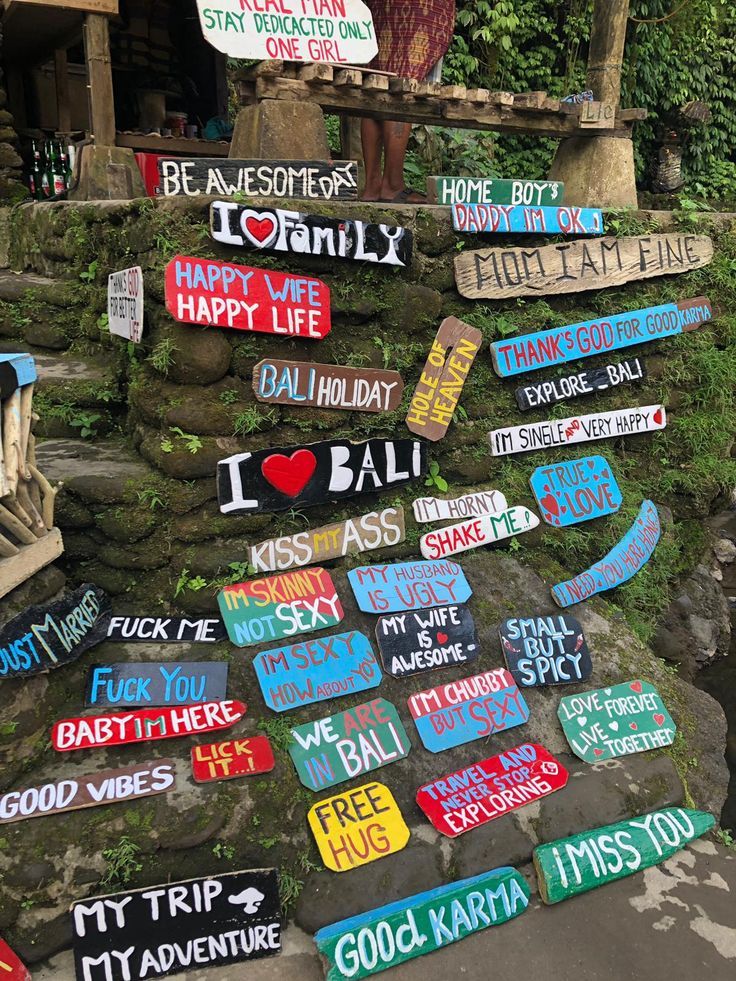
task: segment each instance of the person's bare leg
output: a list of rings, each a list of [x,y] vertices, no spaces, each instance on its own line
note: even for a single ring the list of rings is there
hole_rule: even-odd
[[[381,123],[373,118],[363,118],[361,122],[361,135],[365,167],[366,179],[362,200],[371,201],[378,201],[381,195],[382,175],[383,134]]]
[[[380,191],[380,198],[384,201],[392,201],[405,189],[404,170],[407,147],[411,131],[411,124],[391,121],[384,121],[382,125],[385,159],[383,179]],[[416,193],[410,193],[403,199],[408,203],[424,203],[427,199]]]

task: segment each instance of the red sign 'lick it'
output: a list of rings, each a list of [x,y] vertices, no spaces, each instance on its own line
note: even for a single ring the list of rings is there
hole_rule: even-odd
[[[227,263],[181,256],[177,256],[167,264],[165,280],[166,306],[169,313],[180,322],[204,326],[210,325],[240,330],[319,340],[329,334],[331,327],[329,287],[319,279],[282,273]]]
[[[268,738],[264,736],[256,736],[205,745],[199,745],[192,748],[191,755],[193,777],[196,782],[201,783],[224,779],[261,774],[273,770],[275,763],[273,751]]]
[[[199,733],[229,728],[240,720],[246,713],[248,707],[240,701],[225,700],[187,706],[159,708],[67,719],[57,722],[52,729],[52,742],[55,749],[61,752],[79,749],[104,747],[186,736]]]

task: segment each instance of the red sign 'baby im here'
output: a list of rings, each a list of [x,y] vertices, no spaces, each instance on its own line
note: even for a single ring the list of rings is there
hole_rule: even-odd
[[[179,322],[204,326],[212,326],[310,339],[323,339],[331,330],[330,290],[322,280],[228,263],[176,255],[167,265],[165,277],[166,310]]]

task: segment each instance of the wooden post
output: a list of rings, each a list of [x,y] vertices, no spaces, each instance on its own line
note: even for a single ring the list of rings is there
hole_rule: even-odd
[[[97,14],[86,14],[85,19],[84,35],[87,66],[91,132],[96,146],[115,146],[116,129],[109,38],[109,24],[106,16]]]
[[[69,97],[69,83],[67,53],[66,49],[57,49],[54,56],[55,66],[55,77],[57,112],[57,131],[63,134],[71,134],[71,111]]]
[[[595,100],[618,107],[620,103],[621,72],[630,4],[628,0],[595,0],[589,47],[587,78],[588,87],[593,91]]]

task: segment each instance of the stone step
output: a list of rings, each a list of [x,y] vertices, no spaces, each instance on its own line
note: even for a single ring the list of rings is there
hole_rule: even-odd
[[[8,269],[0,269],[0,301],[14,302],[22,298],[28,289],[38,290],[56,286],[58,281],[53,279],[32,273],[18,273]]]
[[[118,482],[130,479],[140,480],[152,472],[146,464],[130,447],[123,443],[110,440],[98,443],[72,439],[50,439],[39,444],[37,448],[38,466],[50,482],[63,481],[68,488],[80,481],[113,481]]]

